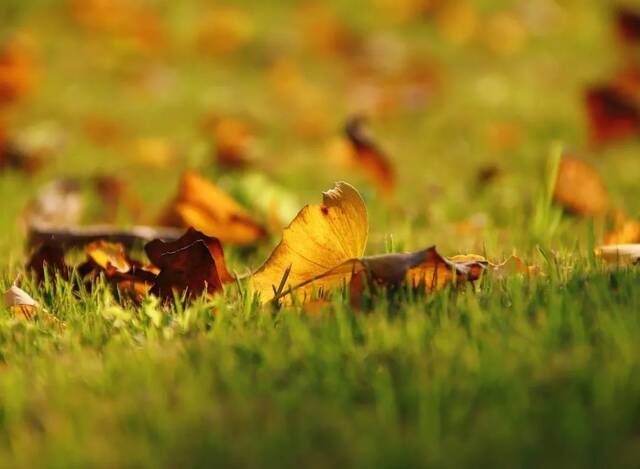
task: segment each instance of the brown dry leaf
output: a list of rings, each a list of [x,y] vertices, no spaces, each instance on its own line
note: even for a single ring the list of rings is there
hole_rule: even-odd
[[[255,27],[251,16],[244,10],[234,6],[220,6],[202,16],[197,27],[197,45],[202,52],[214,56],[232,53],[241,47],[247,44],[253,39]]]
[[[33,57],[33,53],[26,38],[20,37],[16,37],[0,48],[0,107],[12,103],[31,92],[35,85],[37,73]]]
[[[47,273],[51,279],[57,274],[64,279],[68,279],[69,273],[64,257],[64,251],[59,245],[51,243],[44,243],[35,251],[31,255],[26,265],[27,270],[32,271],[35,275],[38,284],[43,283]]]
[[[264,227],[253,219],[248,212],[220,188],[193,171],[187,171],[182,175],[178,194],[163,217],[161,222],[170,226],[177,226],[192,227],[208,235],[217,238],[223,243],[238,244],[251,244],[266,236],[266,231]]]
[[[322,283],[325,288],[338,285],[351,276],[351,270],[347,267],[330,275],[326,273],[350,260],[362,257],[366,244],[368,233],[368,217],[365,204],[357,190],[345,182],[338,182],[334,188],[324,193],[321,204],[305,206],[283,232],[282,240],[267,260],[255,273],[252,278],[254,291],[259,293],[263,302],[267,302],[274,298],[274,292],[280,285],[284,275],[289,271],[282,292],[297,286],[325,273]],[[300,288],[303,293],[311,293],[313,289],[312,285]]]
[[[358,117],[354,117],[348,121],[345,127],[345,133],[351,145],[353,158],[354,160],[381,191],[388,193],[392,192],[395,186],[395,173],[386,155],[377,145],[373,140],[362,118]]]
[[[157,295],[165,301],[172,301],[176,295],[180,296],[184,295],[188,299],[192,299],[204,293],[213,294],[222,290],[222,282],[218,274],[216,263],[209,249],[203,240],[198,240],[188,245],[162,255],[156,260],[160,271],[151,290],[152,294]]]
[[[605,214],[609,206],[609,197],[601,178],[594,168],[581,160],[569,157],[563,157],[559,165],[554,194],[554,200],[559,204],[574,214],[584,216],[595,216]]]
[[[145,245],[145,251],[150,261],[155,265],[160,266],[162,263],[162,256],[179,250],[187,247],[198,241],[204,242],[214,260],[220,281],[224,283],[234,281],[235,277],[230,274],[227,269],[222,246],[219,240],[208,236],[190,227],[178,240],[171,242],[166,242],[159,239],[151,241]]]

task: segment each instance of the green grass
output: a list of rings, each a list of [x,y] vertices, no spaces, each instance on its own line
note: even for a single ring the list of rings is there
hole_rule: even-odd
[[[640,456],[640,274],[635,268],[611,270],[593,257],[593,249],[606,228],[604,221],[569,218],[550,202],[557,153],[549,152],[557,141],[600,169],[614,204],[634,217],[640,208],[636,185],[640,167],[637,141],[596,151],[588,148],[581,98],[583,87],[611,73],[617,65],[606,2],[571,3],[551,12],[547,33],[531,34],[522,50],[508,58],[493,54],[479,40],[457,47],[440,36],[432,20],[399,25],[357,2],[334,2],[350,26],[363,34],[396,40],[437,65],[444,83],[424,108],[371,119],[374,132],[397,168],[399,185],[395,200],[385,201],[359,172],[338,167],[325,156],[326,144],[350,113],[346,98],[348,67],[337,58],[317,58],[289,38],[291,2],[242,2],[254,15],[257,39],[239,53],[223,58],[202,57],[188,47],[199,3],[158,1],[174,45],[155,56],[137,55],[121,45],[81,32],[58,0],[10,1],[0,9],[11,21],[0,26],[0,39],[18,29],[28,31],[36,45],[41,80],[34,94],[4,116],[14,129],[51,120],[62,126],[67,144],[62,154],[34,178],[10,170],[0,173],[0,289],[4,291],[21,271],[26,256],[21,213],[42,184],[57,176],[87,177],[98,172],[114,172],[124,177],[146,205],[148,222],[173,195],[180,169],[198,168],[249,205],[262,194],[249,174],[225,174],[213,164],[198,126],[205,111],[246,113],[260,122],[261,167],[270,188],[282,193],[295,210],[318,199],[337,179],[349,180],[361,190],[369,208],[371,230],[368,253],[419,249],[436,243],[442,255],[476,252],[498,261],[514,251],[546,272],[546,278],[485,278],[476,284],[427,296],[402,293],[355,312],[339,291],[321,314],[259,306],[234,284],[220,297],[199,300],[187,307],[166,308],[148,298],[141,307],[120,306],[105,285],[79,293],[63,282],[49,282],[40,289],[24,278],[21,285],[65,325],[17,321],[9,310],[0,307],[0,467],[427,467],[637,467]],[[266,77],[268,61],[279,53],[299,64],[309,82],[320,90],[329,123],[328,136],[306,140],[295,132],[287,108],[276,98]],[[135,160],[130,146],[98,147],[81,131],[84,118],[94,115],[116,119],[135,138],[159,135],[177,146],[180,156],[172,167],[150,169]],[[276,235],[252,249],[224,248],[230,265],[240,273],[260,265],[280,237]],[[504,121],[517,125],[524,135],[519,145],[504,151],[487,143],[486,125]],[[158,69],[172,87],[147,94],[132,85],[132,77]],[[502,175],[486,188],[475,184],[477,169],[485,165],[498,165]],[[476,1],[479,12],[518,11],[519,1]],[[87,221],[99,221],[100,207],[91,205]],[[460,228],[471,219],[474,229]]]

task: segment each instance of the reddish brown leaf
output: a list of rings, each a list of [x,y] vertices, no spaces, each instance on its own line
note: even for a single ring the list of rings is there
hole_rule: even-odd
[[[585,99],[589,124],[590,138],[595,145],[600,145],[626,139],[635,136],[640,128],[640,113],[635,103],[617,89],[610,86],[598,86],[588,90]]]
[[[392,167],[386,155],[373,141],[365,125],[364,120],[360,117],[355,117],[348,121],[345,127],[345,133],[353,148],[355,159],[365,172],[376,184],[379,188],[385,192],[390,192],[394,189],[395,183],[395,175]]]
[[[34,272],[36,279],[39,284],[45,281],[46,271],[51,279],[57,272],[63,279],[68,279],[68,268],[65,262],[63,249],[59,245],[48,243],[44,243],[32,254],[26,266],[27,270]]]
[[[153,240],[145,245],[145,251],[149,259],[154,265],[161,266],[164,255],[187,247],[197,241],[204,242],[215,262],[217,272],[220,279],[223,283],[234,281],[235,279],[227,270],[222,246],[218,238],[210,237],[190,227],[179,240],[171,242],[165,242],[159,239]]]
[[[191,299],[200,295],[205,292],[212,294],[222,290],[222,283],[219,276],[214,259],[204,241],[198,240],[191,244],[178,250],[161,255],[158,261],[159,273],[151,292],[166,301],[174,300],[174,294],[180,296],[184,294],[187,299]]]

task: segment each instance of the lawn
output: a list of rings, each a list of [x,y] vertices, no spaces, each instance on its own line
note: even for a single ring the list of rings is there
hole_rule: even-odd
[[[0,64],[0,129],[18,140],[56,148],[36,173],[0,166],[0,289],[7,290],[15,279],[55,318],[20,319],[11,308],[0,306],[0,467],[638,467],[640,460],[640,275],[635,267],[610,266],[592,254],[611,227],[611,212],[620,211],[632,219],[640,212],[638,138],[593,146],[583,98],[585,91],[634,59],[615,36],[613,2],[460,0],[447,6],[428,1],[228,2],[5,0],[0,6],[0,46],[18,40],[31,63],[28,90],[7,103],[3,100]],[[378,296],[364,308],[353,307],[344,288],[333,290],[322,310],[260,304],[246,279],[226,285],[223,293],[168,305],[149,294],[137,305],[121,302],[104,279],[96,279],[89,290],[51,276],[40,286],[26,271],[27,209],[45,184],[59,177],[74,178],[82,185],[83,224],[104,223],[106,209],[90,185],[96,175],[117,175],[140,202],[141,214],[120,205],[110,224],[153,224],[175,194],[182,171],[198,170],[266,224],[275,210],[281,223],[264,239],[244,246],[222,243],[230,270],[244,275],[259,267],[280,240],[282,229],[305,204],[319,203],[321,192],[342,179],[359,188],[369,212],[368,254],[417,250],[434,244],[446,256],[476,252],[497,263],[514,253],[546,275],[485,275],[479,280],[427,294],[406,289]],[[595,167],[608,191],[610,213],[594,217],[572,215],[550,201],[555,148]],[[359,167],[347,165],[334,155],[345,122],[356,113],[364,114],[377,144],[386,152],[395,174],[395,189],[386,192]],[[214,158],[215,142],[203,128],[209,116],[235,116],[252,123],[251,164],[231,171]]]

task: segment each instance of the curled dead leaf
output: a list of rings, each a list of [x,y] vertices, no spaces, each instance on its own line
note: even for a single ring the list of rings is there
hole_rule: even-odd
[[[208,236],[190,227],[178,240],[171,242],[166,242],[159,239],[151,241],[145,245],[145,251],[150,261],[156,266],[160,266],[164,263],[163,256],[169,253],[174,252],[187,247],[197,241],[202,241],[206,246],[215,263],[216,268],[220,281],[224,283],[234,281],[235,277],[230,274],[227,270],[222,246],[219,240]]]
[[[360,117],[354,117],[348,121],[345,127],[345,133],[351,145],[353,158],[356,164],[358,164],[369,178],[384,192],[388,193],[394,190],[395,184],[395,176],[394,171],[385,153],[374,143],[369,131],[365,125],[364,120]]]

